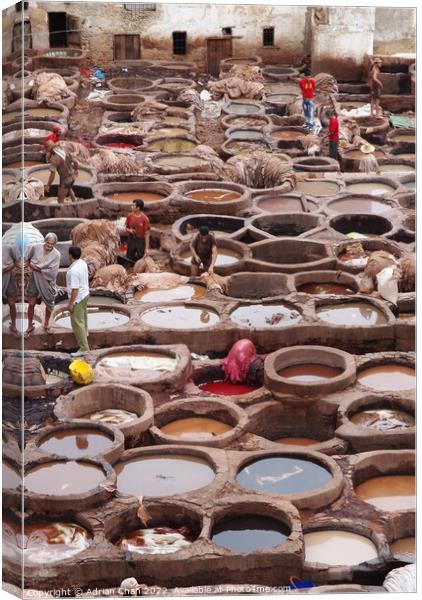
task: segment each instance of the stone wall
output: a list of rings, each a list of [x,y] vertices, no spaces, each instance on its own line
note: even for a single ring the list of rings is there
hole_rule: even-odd
[[[379,54],[412,53],[416,52],[416,9],[408,8],[394,8],[376,7],[375,23],[374,46],[374,54]]]

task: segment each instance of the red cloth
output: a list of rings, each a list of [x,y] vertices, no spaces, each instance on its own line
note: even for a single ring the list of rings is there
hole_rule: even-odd
[[[241,339],[233,345],[227,357],[222,362],[222,366],[225,376],[225,381],[229,381],[233,383],[240,383],[245,381],[247,376],[249,365],[255,360],[257,353],[254,345],[249,339]]]
[[[141,238],[145,238],[145,234],[151,228],[149,218],[143,213],[139,214],[130,214],[126,219],[126,228],[135,230],[135,236]]]
[[[334,142],[339,140],[339,126],[338,117],[334,116],[330,118],[329,125],[329,141],[333,141]]]
[[[314,98],[315,88],[315,80],[313,79],[301,79],[299,82],[300,87],[302,92],[303,99],[312,99]]]
[[[51,141],[55,144],[56,144],[60,141],[61,137],[55,133],[54,132],[50,134],[44,139],[44,146],[46,150],[47,148],[47,144],[50,140]]]

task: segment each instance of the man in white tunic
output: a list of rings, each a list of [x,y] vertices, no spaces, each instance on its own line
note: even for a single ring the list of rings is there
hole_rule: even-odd
[[[66,281],[68,297],[69,299],[67,308],[71,315],[71,324],[74,335],[78,344],[78,350],[70,355],[75,357],[89,351],[88,336],[88,321],[87,308],[89,296],[89,287],[88,268],[86,263],[81,257],[81,247],[72,245],[69,249],[69,257],[71,264],[66,275]]]

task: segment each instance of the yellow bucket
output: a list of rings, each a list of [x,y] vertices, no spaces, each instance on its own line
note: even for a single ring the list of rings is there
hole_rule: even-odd
[[[94,376],[92,367],[88,363],[81,359],[75,359],[69,366],[69,370],[74,382],[79,385],[86,385],[92,383]]]

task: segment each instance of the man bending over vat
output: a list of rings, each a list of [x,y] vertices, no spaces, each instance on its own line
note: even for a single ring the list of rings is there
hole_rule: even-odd
[[[16,305],[18,294],[15,278],[12,270],[19,264],[20,257],[18,249],[14,246],[10,245],[3,245],[2,252],[2,294],[3,302],[9,305],[10,321],[9,330],[17,337],[19,337],[19,333],[16,326],[16,320],[17,314]]]
[[[129,235],[126,257],[130,260],[134,262],[142,258],[149,253],[150,239],[150,229],[151,227],[149,219],[143,211],[144,207],[144,201],[141,199],[135,199],[132,203],[132,211],[126,219],[125,225]]]
[[[56,293],[56,281],[60,264],[60,253],[55,247],[57,243],[57,237],[55,233],[47,233],[43,243],[37,243],[30,246],[26,251],[24,259],[26,264],[31,269],[31,276],[26,289],[26,295],[28,302],[28,326],[24,336],[27,338],[34,330],[33,320],[35,305],[43,301],[45,305],[45,313],[44,330],[50,334],[50,329],[49,324],[51,313],[54,308],[54,304]]]
[[[70,266],[66,274],[66,284],[69,301],[66,309],[70,312],[71,327],[78,344],[78,350],[70,355],[73,357],[77,357],[89,351],[88,336],[88,317],[87,308],[89,297],[89,285],[88,268],[86,263],[81,257],[81,248],[78,246],[70,246],[69,253]]]
[[[55,145],[53,141],[49,140],[46,144],[47,152],[50,152],[49,161],[51,174],[45,188],[45,194],[49,193],[52,184],[57,170],[59,177],[58,200],[58,204],[62,204],[69,195],[73,203],[77,201],[73,188],[76,179],[78,174],[78,162],[70,156],[70,154],[66,152],[61,148]]]
[[[193,256],[191,266],[191,276],[194,277],[200,274],[201,266],[202,264],[202,269],[210,274],[210,275],[214,273],[214,268],[217,257],[217,246],[215,238],[207,226],[201,226],[198,232],[191,242],[190,247]]]

